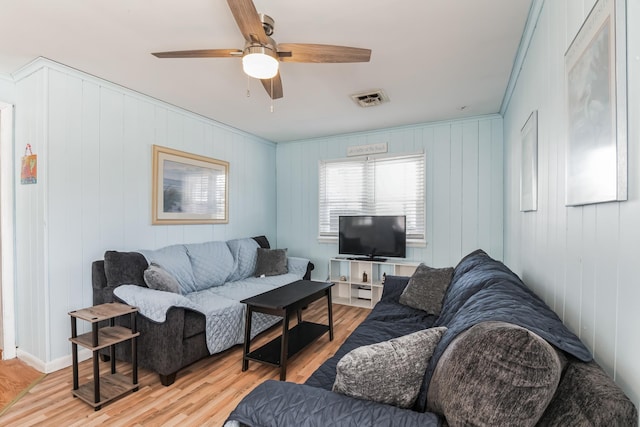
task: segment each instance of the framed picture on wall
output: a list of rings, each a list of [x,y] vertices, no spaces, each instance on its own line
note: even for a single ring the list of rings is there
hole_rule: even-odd
[[[565,69],[567,93],[567,117],[566,190],[566,206],[572,206],[603,202],[627,200],[627,125],[626,84],[626,13],[624,0],[598,0],[591,11],[565,54]]]
[[[530,115],[521,131],[521,164],[520,187],[520,211],[524,212],[537,210],[537,190],[538,148],[538,113],[536,109]]]
[[[153,152],[152,224],[205,224],[228,223],[228,189],[229,163],[224,161],[154,145]]]

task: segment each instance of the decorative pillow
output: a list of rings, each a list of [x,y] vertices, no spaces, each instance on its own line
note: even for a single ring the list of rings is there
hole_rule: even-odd
[[[443,415],[450,426],[469,425],[484,425],[535,426],[554,395],[561,376],[563,363],[555,349],[538,335],[524,328],[509,323],[489,321],[477,324],[457,336],[449,345],[439,360],[429,385],[427,400],[427,410]]]
[[[438,316],[441,310],[443,300],[452,278],[454,269],[450,267],[444,268],[431,268],[421,263],[411,277],[408,284],[399,299],[400,303],[411,307],[425,311],[430,314]]]
[[[148,266],[148,262],[142,254],[137,252],[128,252],[106,251],[104,255],[104,268],[108,286],[115,287],[126,284],[133,284],[146,287],[143,275],[145,270]]]
[[[168,292],[180,293],[180,285],[176,278],[174,277],[160,266],[154,263],[153,263],[144,271],[144,280],[148,287],[151,289]]]
[[[336,368],[336,377],[333,387],[333,391],[353,397],[393,405],[404,408],[410,408],[416,400],[427,365],[437,344],[447,328],[439,327],[424,330],[383,342],[357,348],[344,355],[338,362]]]
[[[257,258],[255,276],[259,277],[263,275],[268,276],[274,276],[288,273],[287,260],[287,249],[271,249],[257,248]]]

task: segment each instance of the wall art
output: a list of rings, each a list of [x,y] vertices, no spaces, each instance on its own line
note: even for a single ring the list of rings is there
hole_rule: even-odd
[[[537,183],[538,179],[537,175],[538,163],[538,113],[537,110],[531,113],[521,131],[521,164],[520,187],[520,211],[524,212],[537,210]]]
[[[566,205],[572,206],[603,202],[627,200],[627,136],[626,63],[626,13],[624,0],[598,0],[565,54],[565,68],[567,92],[567,134],[568,138],[566,157]]]
[[[154,145],[153,150],[153,171],[152,224],[189,224],[228,223],[228,189],[229,163],[224,161]]]

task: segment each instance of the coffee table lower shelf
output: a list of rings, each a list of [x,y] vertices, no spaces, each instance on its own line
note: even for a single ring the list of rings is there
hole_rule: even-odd
[[[293,356],[330,329],[328,325],[319,324],[311,322],[303,321],[288,331],[288,344],[287,359]],[[281,348],[282,336],[279,336],[256,350],[252,351],[244,357],[246,359],[263,363],[278,367],[281,366]]]
[[[94,402],[94,381],[89,382],[81,386],[76,390],[72,390],[73,395],[79,398],[95,408],[99,408],[106,403],[119,397],[131,391],[138,391],[139,384],[133,384],[130,377],[117,373],[105,375],[100,377],[100,402]]]

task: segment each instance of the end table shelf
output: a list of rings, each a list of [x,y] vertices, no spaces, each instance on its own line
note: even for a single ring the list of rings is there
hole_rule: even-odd
[[[97,411],[106,403],[129,392],[138,390],[137,359],[136,339],[140,334],[136,329],[136,314],[139,309],[120,303],[108,303],[69,312],[71,319],[71,327],[72,335],[69,339],[72,344],[73,372],[73,395],[81,399],[92,406]],[[131,340],[132,352],[132,378],[116,372],[115,351],[115,345]],[[93,374],[94,380],[81,386],[78,379],[78,345],[93,351]],[[110,348],[111,373],[101,377],[99,371],[99,349]],[[92,331],[81,335],[77,335],[77,318],[91,323]],[[115,319],[125,315],[131,315],[131,329],[115,325]],[[109,326],[100,328],[98,322],[109,321]]]
[[[287,359],[293,356],[319,337],[330,330],[329,325],[325,325],[304,321],[295,326],[288,331]],[[281,366],[281,360],[282,336],[279,336],[256,350],[253,351],[246,355],[246,359],[260,362],[276,366]]]

